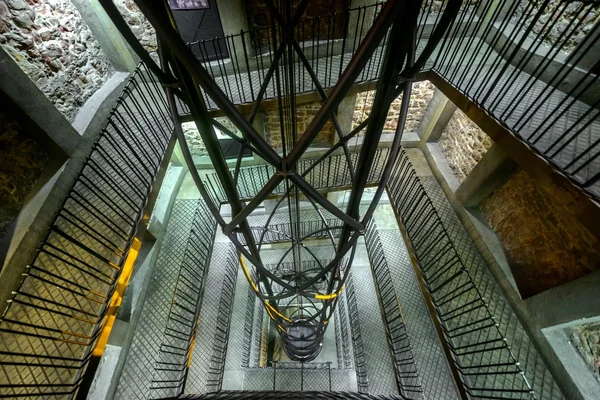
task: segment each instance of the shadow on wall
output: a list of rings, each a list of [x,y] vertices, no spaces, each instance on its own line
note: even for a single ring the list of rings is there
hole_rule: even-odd
[[[479,206],[488,223],[497,234],[502,242],[521,296],[525,298],[574,280],[600,269],[600,241],[575,219],[570,210],[546,191],[539,188],[525,170],[519,170],[501,185],[486,199]],[[561,191],[557,191],[557,195],[561,195]]]

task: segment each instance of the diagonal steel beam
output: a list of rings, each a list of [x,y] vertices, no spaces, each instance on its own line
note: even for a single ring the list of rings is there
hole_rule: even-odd
[[[332,90],[329,96],[289,154],[286,160],[289,167],[294,166],[317,136],[325,124],[331,117],[333,113],[339,104],[346,95],[363,69],[381,41],[385,36],[388,29],[397,18],[401,11],[403,3],[398,0],[390,0],[384,4],[380,13],[374,22],[371,28],[359,46],[337,83]]]
[[[216,83],[184,42],[169,20],[160,15],[161,10],[165,13],[165,3],[160,0],[135,1],[148,20],[154,27],[159,38],[170,50],[190,76],[203,88],[208,96],[221,108],[231,121],[262,154],[264,159],[278,169],[281,169],[282,159],[242,115],[233,103]]]
[[[272,77],[277,67],[285,49],[286,40],[282,40],[273,58],[272,64],[271,64],[258,93],[250,114],[249,121],[252,124],[258,112],[259,107],[265,92]],[[304,12],[308,3],[308,0],[303,0],[296,10],[294,15],[290,22],[291,29],[295,28]],[[267,5],[278,12],[271,1],[267,1]],[[283,27],[283,22],[280,17],[278,20]]]
[[[286,31],[285,43],[293,48],[298,55],[301,61],[309,75],[309,76],[315,85],[322,100],[326,100],[327,98],[325,91],[311,65],[295,38],[293,36],[293,25],[287,33]],[[344,134],[343,133],[335,112],[331,116],[332,118],[335,130],[342,145],[344,153],[348,163],[348,166],[351,179],[354,179],[354,167],[352,163],[350,153],[346,141],[343,141]],[[285,24],[284,20],[279,11],[273,4],[271,0],[266,2],[271,12],[281,25]]]

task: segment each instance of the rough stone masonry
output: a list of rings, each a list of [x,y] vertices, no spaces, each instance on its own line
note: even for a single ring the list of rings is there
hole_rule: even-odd
[[[0,45],[67,119],[73,121],[78,111],[88,98],[107,81],[114,71],[111,64],[70,0],[0,0]]]

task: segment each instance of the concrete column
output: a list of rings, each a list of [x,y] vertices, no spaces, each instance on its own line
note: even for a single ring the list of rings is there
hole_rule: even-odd
[[[583,54],[581,59],[578,64],[578,66],[584,68],[586,71],[596,67],[596,73],[598,73],[598,54],[600,54],[600,28],[596,25],[600,25],[600,21],[598,21],[592,29],[590,34],[587,34],[592,37],[586,37],[585,41],[577,46],[572,53],[572,59],[575,60]]]
[[[365,9],[357,10],[351,12],[348,21],[348,37],[347,48],[351,49],[355,35],[358,42],[366,35],[372,23],[374,16],[375,7],[369,7]],[[369,6],[375,4],[376,0],[351,0],[349,8],[352,9],[360,7]]]
[[[97,0],[71,0],[92,32],[94,36],[116,70],[121,71],[133,72],[137,64],[137,58],[126,43],[121,35]]]
[[[233,38],[233,46],[231,41],[227,41],[231,47],[230,56],[232,59],[236,57],[239,63],[240,68],[245,68],[244,53],[244,48],[242,40],[239,35],[241,31],[248,31],[248,24],[243,1],[241,0],[232,0],[225,2],[220,2],[218,9],[223,30],[224,35],[238,35]],[[246,52],[250,53],[250,44],[249,39],[246,35]]]
[[[499,144],[494,143],[471,172],[455,191],[455,195],[458,201],[466,207],[476,207],[480,202],[486,198],[517,169],[517,165],[503,149]]]
[[[265,210],[267,213],[271,213],[275,208],[278,200],[276,199],[268,199],[264,201]]]
[[[333,191],[335,192],[328,192],[326,195],[327,198],[332,204],[337,205],[340,196],[340,192]]]
[[[437,142],[453,115],[456,109],[456,107],[440,90],[436,88],[432,99],[427,108],[424,116],[417,130],[417,133],[421,140],[421,144],[423,145],[429,142]]]
[[[81,137],[71,124],[54,106],[40,89],[30,79],[4,49],[0,48],[0,77],[0,89],[38,126],[43,137],[35,139],[42,143],[49,140],[54,143],[68,155],[72,155],[80,141]]]

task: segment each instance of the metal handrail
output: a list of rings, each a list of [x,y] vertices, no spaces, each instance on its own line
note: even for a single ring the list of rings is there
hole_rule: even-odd
[[[396,163],[394,173],[389,183],[389,191],[395,207],[410,240],[408,244],[413,250],[418,262],[417,265],[431,299],[446,342],[452,355],[452,361],[460,376],[462,385],[469,396],[475,398],[490,398],[536,399],[529,381],[488,307],[488,302],[482,295],[471,274],[464,264],[426,191],[406,155],[402,154]]]
[[[154,366],[154,376],[150,390],[150,398],[158,398],[175,397],[183,393],[184,386],[187,376],[193,342],[198,328],[200,305],[205,283],[206,274],[210,261],[216,228],[216,221],[202,200],[199,200],[192,222],[192,227],[188,238],[176,283],[161,343]]]
[[[132,75],[112,111],[105,127],[91,149],[34,258],[28,266],[0,320],[0,397],[72,396],[77,393],[99,337],[105,324],[108,311],[144,209],[163,160],[173,127],[161,87],[147,68],[141,63]]]
[[[517,0],[501,7],[492,0],[465,2],[432,59],[422,69],[435,74],[489,114],[537,153],[569,177],[588,194],[596,198],[600,195],[600,140],[597,123],[600,113],[600,82],[597,65],[590,62],[590,55],[600,41],[600,23],[596,23],[582,40],[584,16],[595,12],[595,2],[544,2],[541,6],[526,0]],[[201,61],[211,46],[215,49],[223,42],[230,49],[229,58],[204,63],[207,70],[232,101],[238,105],[256,102],[261,83],[265,81],[276,54],[270,43],[264,48],[255,46],[259,37],[272,35],[272,28],[262,28],[233,35],[191,43]],[[304,32],[319,32],[324,26],[328,30],[306,42],[300,40],[301,47],[324,89],[333,87],[380,8],[379,4],[308,19],[297,28],[297,38],[305,37]],[[423,0],[417,32],[417,57],[423,49],[422,45],[438,25],[448,1]],[[377,52],[354,83],[375,81],[379,78],[381,55]],[[318,90],[299,61],[296,86],[299,94]],[[331,31],[337,20],[360,21],[355,30],[338,39]],[[262,99],[276,98],[275,82],[271,81]],[[207,97],[209,108],[216,109],[216,105]],[[552,24],[559,19],[565,24]],[[427,79],[427,74],[422,74],[420,79]],[[379,46],[385,46],[387,37]]]
[[[417,366],[401,308],[380,239],[376,224],[373,220],[368,226],[365,236],[365,241],[375,286],[375,288],[389,348],[399,392],[406,399],[423,399],[423,390]]]

